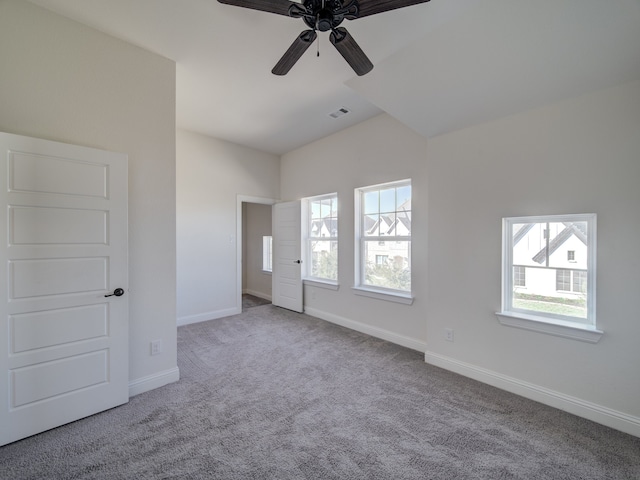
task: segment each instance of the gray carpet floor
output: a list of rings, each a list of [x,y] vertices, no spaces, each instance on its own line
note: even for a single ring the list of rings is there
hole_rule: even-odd
[[[0,477],[4,479],[413,479],[533,479],[537,480],[582,479],[640,479],[640,439],[427,365],[419,353],[310,317],[266,305],[249,309],[240,315],[178,328],[180,382],[133,397],[128,404],[0,448]]]
[[[258,306],[266,305],[271,303],[270,301],[250,294],[242,294],[242,312],[246,312],[247,309],[252,308]]]

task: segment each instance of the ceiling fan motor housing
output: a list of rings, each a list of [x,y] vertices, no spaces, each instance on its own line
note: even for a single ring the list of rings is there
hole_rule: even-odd
[[[306,0],[303,4],[306,12],[303,16],[303,20],[311,29],[323,32],[333,30],[341,24],[345,18],[357,18],[358,6],[357,0],[353,0],[345,5],[339,0]]]

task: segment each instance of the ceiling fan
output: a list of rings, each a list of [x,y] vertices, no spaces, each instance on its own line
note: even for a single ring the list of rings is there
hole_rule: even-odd
[[[344,4],[341,0],[305,0],[301,3],[294,2],[289,0],[217,0],[221,3],[302,19],[309,28],[299,35],[272,70],[274,75],[286,75],[317,37],[317,31],[323,32],[331,30],[330,41],[353,69],[358,76],[364,75],[372,70],[373,65],[353,38],[345,28],[339,26],[345,19],[352,20],[392,10],[427,2],[431,0],[345,0]]]

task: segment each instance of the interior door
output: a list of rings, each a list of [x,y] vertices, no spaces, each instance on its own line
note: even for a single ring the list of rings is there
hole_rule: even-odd
[[[294,202],[280,203],[273,205],[272,220],[273,251],[272,268],[272,304],[278,306],[298,312],[303,312],[303,287],[301,275],[301,208],[299,200]]]
[[[128,299],[127,230],[127,155],[8,134],[0,133],[0,264],[3,272],[0,276],[0,423],[0,446],[8,443],[113,407],[128,402]]]

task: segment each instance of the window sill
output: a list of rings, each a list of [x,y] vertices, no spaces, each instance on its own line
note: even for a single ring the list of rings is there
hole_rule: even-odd
[[[600,339],[604,332],[595,328],[587,326],[564,321],[544,318],[522,313],[508,312],[496,312],[497,319],[503,325],[519,328],[523,329],[581,341],[596,344]]]
[[[262,272],[263,274],[272,275],[272,271],[266,270],[262,270]]]
[[[391,302],[403,304],[407,305],[411,305],[414,299],[412,295],[408,294],[385,292],[378,290],[371,289],[363,287],[352,287],[354,294]]]
[[[339,289],[339,285],[334,282],[326,281],[315,279],[303,279],[303,284],[305,285],[322,288],[336,291]]]

